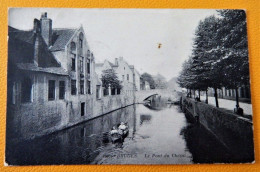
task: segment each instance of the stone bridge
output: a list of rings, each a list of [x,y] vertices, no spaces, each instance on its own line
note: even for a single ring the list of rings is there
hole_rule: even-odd
[[[167,89],[153,89],[149,90],[144,90],[136,91],[135,94],[136,97],[135,102],[138,103],[143,103],[145,99],[146,99],[154,95],[159,95],[163,98],[168,98],[166,99],[170,98],[172,100],[177,100],[178,98],[178,93],[175,91]]]

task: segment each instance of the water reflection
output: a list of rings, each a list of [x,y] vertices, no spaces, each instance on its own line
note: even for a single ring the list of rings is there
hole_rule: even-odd
[[[230,156],[218,143],[215,139],[210,136],[204,129],[188,123],[184,115],[177,106],[166,104],[163,99],[159,98],[159,102],[155,98],[148,107],[141,104],[127,107],[102,116],[71,128],[28,142],[17,144],[8,144],[6,156],[9,163],[12,164],[28,165],[35,164],[174,164],[212,162],[225,162]],[[109,133],[112,127],[122,122],[127,122],[129,129],[128,135],[121,141],[113,144],[109,138]],[[226,158],[222,158],[224,154]]]
[[[145,122],[149,123],[152,118],[152,116],[148,114],[141,114],[140,117],[140,125],[144,124],[142,123]]]

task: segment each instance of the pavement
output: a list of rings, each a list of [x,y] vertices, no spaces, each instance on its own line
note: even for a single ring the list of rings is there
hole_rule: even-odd
[[[236,105],[236,102],[234,100],[230,100],[218,98],[219,103],[219,107],[222,108],[233,111]],[[244,114],[251,115],[252,117],[252,104],[248,103],[239,102],[239,106],[244,110]],[[213,97],[208,97],[208,103],[214,106],[216,105],[215,102],[215,98]],[[201,101],[205,101],[206,97],[205,96],[201,96]]]

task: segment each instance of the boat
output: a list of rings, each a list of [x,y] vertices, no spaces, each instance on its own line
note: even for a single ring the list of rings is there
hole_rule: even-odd
[[[123,142],[124,140],[128,135],[129,131],[129,128],[126,124],[126,129],[124,130],[117,129],[118,131],[118,133],[116,133],[110,134],[111,141],[112,143],[119,142]],[[118,126],[121,124],[116,125]]]

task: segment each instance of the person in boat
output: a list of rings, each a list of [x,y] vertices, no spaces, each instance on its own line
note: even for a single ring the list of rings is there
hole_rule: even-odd
[[[115,126],[113,126],[110,132],[111,135],[115,134],[119,134],[119,133]]]
[[[121,122],[118,128],[119,134],[121,134],[121,135],[125,134],[126,131],[128,127],[127,126],[124,122]]]
[[[127,129],[127,127],[124,122],[121,122],[118,128],[118,129],[123,130],[123,131]]]

